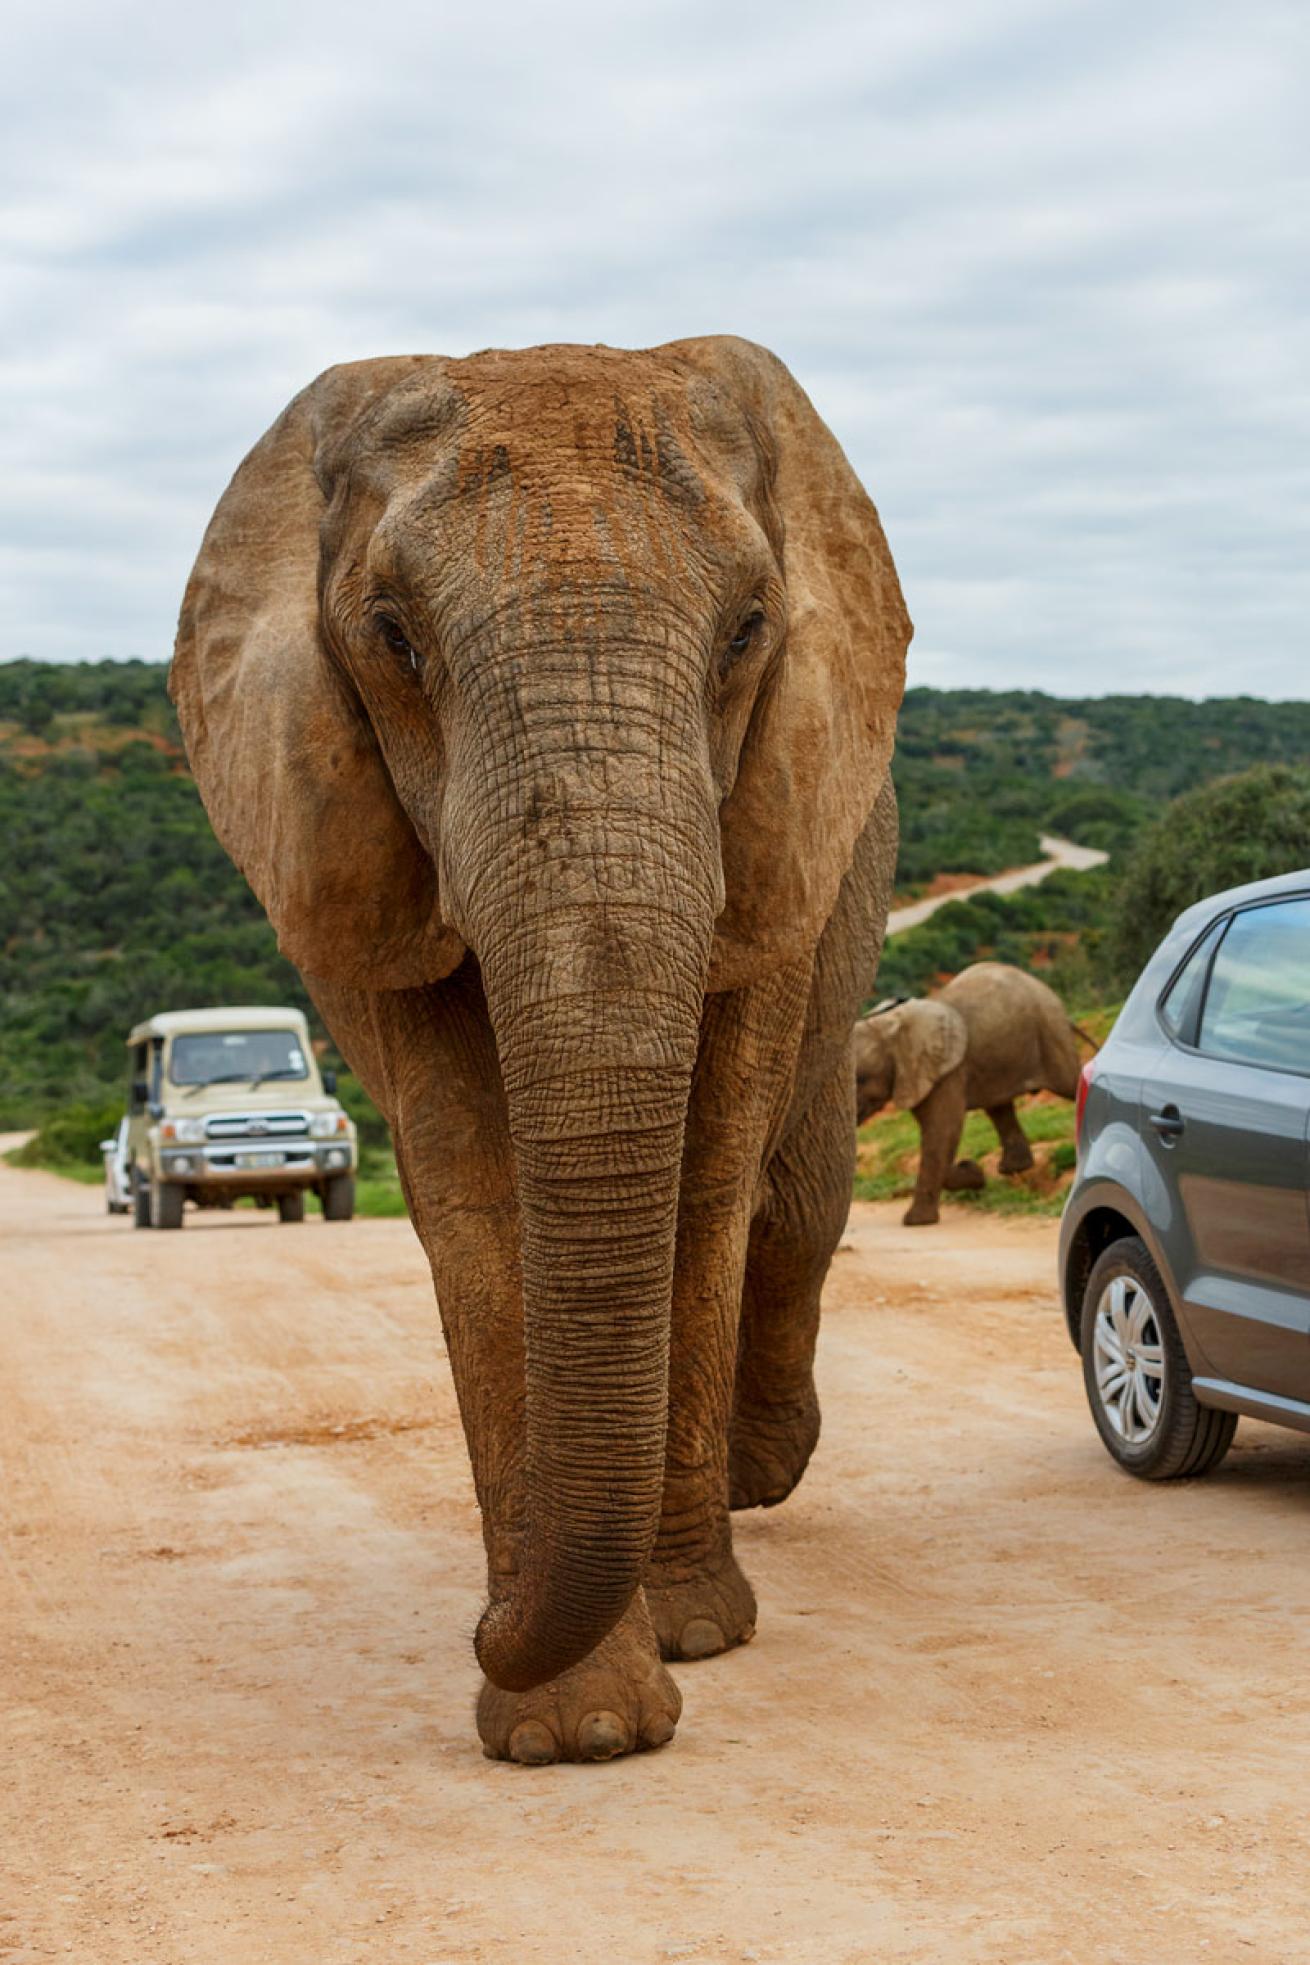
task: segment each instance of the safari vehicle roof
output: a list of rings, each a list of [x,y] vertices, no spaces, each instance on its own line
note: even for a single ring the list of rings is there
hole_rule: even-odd
[[[219,1006],[158,1014],[136,1025],[125,1040],[129,1046],[157,1037],[164,1038],[180,1033],[202,1033],[220,1030],[228,1031],[289,1028],[306,1035],[307,1027],[303,1011],[289,1007],[253,1006]]]

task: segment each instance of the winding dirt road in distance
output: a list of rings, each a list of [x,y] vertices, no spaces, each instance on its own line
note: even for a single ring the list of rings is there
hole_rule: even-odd
[[[425,1265],[406,1222],[283,1227],[263,1216],[193,1217],[181,1234],[140,1233],[103,1213],[99,1191],[0,1167],[5,1286],[0,1326],[4,1756],[0,1784],[0,1965],[70,1956],[80,1965],[442,1965],[471,1960],[583,1965],[672,1960],[832,1965],[918,1961],[1147,1965],[1178,1958],[1298,1965],[1307,1958],[1310,1564],[1306,1559],[1310,1442],[1245,1422],[1229,1464],[1209,1482],[1151,1490],[1117,1474],[1094,1438],[1052,1290],[1053,1225],[951,1214],[938,1229],[902,1230],[892,1208],[858,1207],[831,1280],[820,1361],[826,1432],[807,1482],[782,1510],[739,1518],[738,1547],[762,1597],[758,1640],[735,1655],[677,1669],[687,1705],[677,1741],[663,1753],[593,1768],[514,1769],[481,1759],[472,1726],[481,1542]]]
[[[1098,849],[1083,847],[1054,835],[1041,835],[1039,843],[1045,857],[1039,862],[990,877],[979,878],[960,888],[931,896],[890,911],[885,932],[890,936],[919,925],[951,902],[969,900],[984,892],[1007,894],[1038,884],[1058,870],[1086,871],[1107,862],[1109,855]]]

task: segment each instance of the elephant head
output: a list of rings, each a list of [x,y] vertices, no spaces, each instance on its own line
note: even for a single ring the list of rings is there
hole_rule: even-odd
[[[470,956],[479,964],[507,1099],[521,1219],[529,1507],[520,1572],[480,1625],[477,1652],[491,1680],[511,1690],[542,1682],[584,1657],[624,1611],[639,1581],[657,1523],[665,1440],[670,1303],[684,1125],[705,991],[737,987],[814,947],[889,764],[909,626],[877,515],[833,438],[781,363],[751,344],[716,337],[639,353],[584,347],[372,360],[330,370],[296,398],[240,467],[209,527],[183,605],[171,684],[196,777],[217,833],[267,909],[284,952],[311,978],[377,992],[439,983]]]
[[[928,999],[902,1002],[862,1019],[855,1027],[854,1046],[856,1077],[857,1123],[862,1124],[891,1099],[899,1109],[916,1108],[942,1079],[964,1061],[968,1043],[967,1027],[958,1012],[941,1002]]]

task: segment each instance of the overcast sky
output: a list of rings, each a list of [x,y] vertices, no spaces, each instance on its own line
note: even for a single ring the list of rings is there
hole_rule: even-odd
[[[718,330],[762,340],[785,358],[839,436],[880,507],[917,626],[911,680],[959,686],[1310,696],[1310,388],[1306,323],[1310,11],[1303,1],[919,0],[917,5],[511,0],[455,7],[384,0],[168,8],[103,0],[27,0],[9,26],[0,101],[0,628],[0,657],[167,656],[183,584],[210,509],[240,457],[298,387],[334,360],[574,339],[637,346]]]

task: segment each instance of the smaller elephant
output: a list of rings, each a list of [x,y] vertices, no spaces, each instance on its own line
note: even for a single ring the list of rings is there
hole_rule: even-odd
[[[903,1219],[907,1226],[936,1223],[941,1189],[979,1189],[985,1184],[982,1169],[973,1160],[955,1160],[966,1111],[985,1109],[1002,1144],[1001,1172],[1018,1173],[1032,1166],[1033,1156],[1014,1109],[1015,1098],[1044,1088],[1070,1100],[1075,1096],[1080,1067],[1075,1030],[1055,992],[1025,971],[998,962],[982,962],[966,968],[933,999],[892,1001],[858,1022],[854,1034],[857,1122],[861,1124],[889,1101],[914,1112],[921,1134],[920,1162],[913,1200]]]

